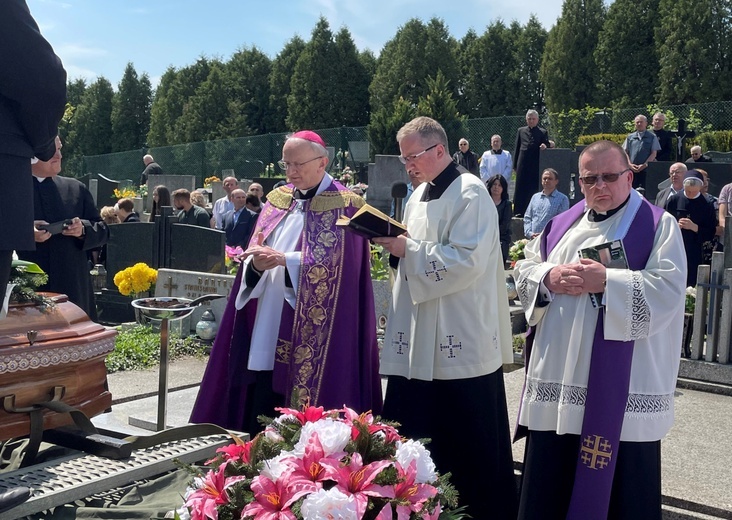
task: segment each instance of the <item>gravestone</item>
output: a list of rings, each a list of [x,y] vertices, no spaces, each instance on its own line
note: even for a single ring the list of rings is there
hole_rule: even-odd
[[[100,208],[98,201],[98,179],[95,178],[91,179],[91,178],[87,180],[87,187],[92,196],[94,203],[95,207]]]
[[[706,155],[708,155],[714,162],[719,163],[725,163],[729,164],[732,163],[732,152],[708,151]]]
[[[565,148],[553,148],[542,151],[540,154],[538,185],[532,194],[541,190],[541,173],[547,168],[554,168],[559,174],[559,181],[557,188],[560,192],[568,196],[570,201],[570,206],[573,205],[584,198],[579,187],[577,182],[579,158],[579,151]]]
[[[175,269],[221,274],[225,273],[225,232],[199,226],[175,223],[171,225],[170,238],[170,262],[165,266]]]
[[[354,166],[360,163],[368,163],[370,160],[370,145],[368,141],[348,141],[349,151],[349,160]]]
[[[211,310],[217,322],[220,322],[223,316],[227,300],[232,288],[235,277],[233,275],[204,273],[200,272],[174,269],[159,269],[155,293],[155,297],[178,297],[192,299],[208,294],[219,294],[228,297],[206,302],[196,308],[189,318],[184,319],[182,326],[183,331],[195,331],[195,327],[201,316],[207,310]]]
[[[211,185],[211,200],[212,204],[220,198],[225,196],[226,193],[223,187],[223,182],[213,182]]]
[[[151,193],[157,185],[163,185],[167,187],[171,194],[178,189],[186,189],[191,192],[196,189],[196,176],[190,175],[175,175],[162,174],[158,175],[151,175],[148,179],[147,185],[149,193]],[[147,200],[145,211],[150,212],[152,208],[152,197],[150,196]]]
[[[114,195],[114,190],[119,188],[121,185],[120,181],[115,180],[105,177],[104,175],[99,174],[95,176],[97,181],[96,196],[95,202],[98,209],[105,206],[114,205],[117,201]]]
[[[373,206],[387,214],[390,213],[392,201],[391,193],[391,189],[394,182],[401,181],[407,183],[409,182],[405,167],[401,162],[397,156],[389,155],[376,155],[375,162],[373,168],[369,167],[369,184],[367,195],[369,204]]]

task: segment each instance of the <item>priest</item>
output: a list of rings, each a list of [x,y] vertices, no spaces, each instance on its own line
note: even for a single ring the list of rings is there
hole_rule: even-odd
[[[405,125],[397,134],[402,160],[410,174],[421,181],[406,205],[404,219],[409,234],[393,238],[374,238],[374,242],[381,244],[398,260],[398,269],[382,352],[381,373],[388,376],[383,417],[401,423],[400,433],[413,438],[430,438],[429,450],[440,472],[452,472],[452,481],[460,494],[459,503],[475,518],[515,519],[517,502],[502,365],[513,361],[511,334],[496,207],[482,181],[451,161],[444,129],[437,121],[426,117],[418,117]]]
[[[280,166],[286,173],[289,183],[272,191],[259,216],[232,290],[191,417],[192,422],[209,422],[254,434],[262,429],[257,420],[258,415],[273,416],[275,406],[307,404],[335,409],[346,405],[360,411],[380,412],[382,403],[372,285],[370,274],[370,245],[366,239],[335,226],[336,221],[341,215],[351,216],[364,204],[363,199],[338,183],[325,171],[329,156],[323,139],[313,131],[301,131],[287,137]]]
[[[674,391],[679,364],[684,305],[686,262],[679,226],[670,214],[644,200],[632,187],[633,175],[626,153],[615,143],[600,140],[584,149],[579,158],[579,182],[586,200],[550,221],[539,238],[526,245],[526,260],[516,265],[517,289],[532,331],[527,339],[527,373],[519,414],[520,433],[528,432],[519,510],[519,519],[565,518],[570,519],[607,518],[661,520],[661,470],[660,441],[673,424]],[[578,251],[610,243],[614,244],[613,264],[622,263],[623,267],[608,268],[595,260],[579,259]]]

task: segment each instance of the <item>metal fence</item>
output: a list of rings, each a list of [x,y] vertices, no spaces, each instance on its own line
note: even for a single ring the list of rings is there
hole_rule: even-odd
[[[238,178],[263,176],[266,166],[273,165],[274,174],[281,174],[277,165],[286,133],[279,133],[155,148],[149,150],[167,174],[184,174],[196,176],[202,183],[205,178],[213,175],[222,176],[222,170],[233,169]],[[579,135],[610,134],[623,134],[632,130],[632,121],[638,113],[653,117],[647,107],[620,109],[605,109],[594,111],[578,111],[573,115],[543,114],[540,123],[547,128],[557,147],[573,148]],[[660,107],[667,116],[667,129],[675,129],[676,120],[682,118],[698,133],[715,130],[732,130],[732,101]],[[464,124],[464,137],[470,140],[470,149],[479,155],[490,148],[491,135],[501,135],[505,148],[513,152],[517,129],[525,124],[525,115],[521,114],[468,120]],[[84,157],[79,175],[95,173],[117,180],[129,179],[137,181],[143,168],[142,157],[148,149]],[[348,150],[349,141],[368,141],[367,127],[342,127],[317,130],[329,146],[339,150]],[[457,143],[450,143],[451,153],[455,152]]]

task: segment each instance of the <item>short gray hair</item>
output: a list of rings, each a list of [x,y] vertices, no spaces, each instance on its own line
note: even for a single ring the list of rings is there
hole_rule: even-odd
[[[428,117],[422,116],[414,119],[405,124],[398,132],[396,138],[399,143],[406,137],[416,134],[424,141],[436,139],[438,143],[443,145],[448,153],[448,142],[446,133],[443,127],[435,120]]]
[[[538,111],[537,111],[534,109],[529,109],[526,114],[526,117],[533,116],[539,117]]]

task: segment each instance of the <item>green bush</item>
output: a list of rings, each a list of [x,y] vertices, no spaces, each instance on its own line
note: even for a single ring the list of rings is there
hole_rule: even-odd
[[[148,368],[155,366],[159,363],[160,335],[149,326],[137,326],[120,331],[115,341],[115,349],[106,357],[106,364],[108,373],[126,370],[136,370]],[[170,340],[170,360],[186,356],[203,356],[209,347],[194,336],[183,338],[171,335]]]
[[[593,135],[582,135],[577,138],[577,145],[588,145],[594,142],[602,140],[607,140],[615,142],[622,146],[628,134],[595,134]]]

